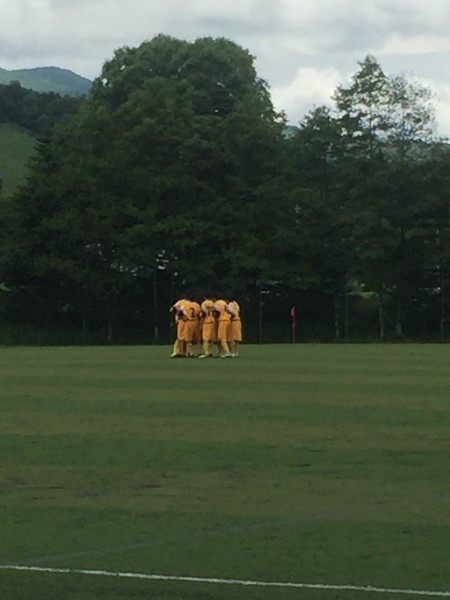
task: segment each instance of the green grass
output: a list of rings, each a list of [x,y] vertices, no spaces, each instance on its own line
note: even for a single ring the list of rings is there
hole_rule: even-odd
[[[28,162],[34,151],[34,146],[36,141],[34,137],[23,130],[12,125],[0,123],[0,175],[3,179],[2,195],[7,196],[13,193],[20,184],[24,182],[27,172]]]
[[[245,346],[238,360],[170,360],[168,347],[4,348],[0,350],[0,563],[51,567],[271,581],[361,585],[420,590],[449,590],[450,538],[450,448],[448,438],[450,410],[450,347],[440,345],[308,345],[286,346]],[[199,583],[148,581],[88,576],[0,570],[1,600],[177,599],[346,600],[381,598],[381,594],[349,591],[256,588]]]

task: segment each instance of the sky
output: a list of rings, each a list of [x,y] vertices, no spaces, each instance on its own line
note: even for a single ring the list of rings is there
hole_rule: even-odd
[[[275,109],[285,111],[289,123],[296,125],[315,105],[332,105],[331,97],[338,84],[347,84],[358,69],[358,63],[369,54],[374,55],[387,75],[401,74],[430,88],[435,93],[437,132],[450,137],[450,0],[301,0],[0,0],[0,68],[8,70],[41,66],[56,66],[69,69],[90,79],[98,76],[105,61],[112,58],[115,50],[123,46],[135,47],[161,33],[188,40],[204,36],[225,37],[243,46],[254,56],[258,75],[269,83]]]

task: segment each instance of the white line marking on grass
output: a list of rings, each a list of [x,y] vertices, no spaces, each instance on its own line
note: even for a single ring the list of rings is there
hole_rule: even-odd
[[[274,582],[232,579],[206,578],[190,576],[179,576],[169,575],[147,574],[127,572],[115,572],[103,570],[94,570],[63,568],[57,568],[15,565],[0,565],[0,570],[30,571],[48,573],[67,574],[71,574],[125,578],[147,580],[174,581],[201,583],[249,586],[295,588],[347,591],[355,591],[385,594],[401,594],[415,596],[444,597],[450,597],[450,591],[433,591],[406,589],[397,589],[369,586],[297,583],[291,582]]]

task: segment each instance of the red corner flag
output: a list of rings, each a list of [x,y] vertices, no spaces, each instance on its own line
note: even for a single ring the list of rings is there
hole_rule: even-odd
[[[292,343],[295,343],[296,341],[296,307],[294,306],[292,306],[290,313],[292,320]]]

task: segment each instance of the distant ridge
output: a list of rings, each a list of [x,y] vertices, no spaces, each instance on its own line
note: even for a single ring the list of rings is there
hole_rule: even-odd
[[[17,81],[25,88],[31,89],[38,92],[54,92],[62,95],[79,96],[87,93],[92,83],[89,79],[83,77],[69,70],[52,66],[47,67],[42,67],[14,70],[7,70],[0,68],[0,84],[7,84],[13,81]]]

